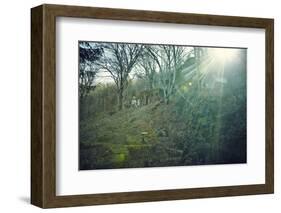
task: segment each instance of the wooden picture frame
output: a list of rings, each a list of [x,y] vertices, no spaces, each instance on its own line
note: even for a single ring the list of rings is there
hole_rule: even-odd
[[[31,203],[39,207],[44,208],[92,205],[140,202],[171,200],[228,196],[263,194],[274,193],[274,23],[273,19],[241,17],[193,14],[147,11],[119,9],[99,8],[74,6],[52,5],[45,4],[31,9],[31,120]],[[266,65],[266,123],[265,154],[266,158],[265,163],[265,184],[226,186],[201,188],[179,189],[148,191],[142,191],[115,193],[89,194],[62,196],[56,196],[56,78],[56,17],[64,17],[102,19],[167,23],[238,27],[257,28],[265,29],[266,41],[265,57]]]

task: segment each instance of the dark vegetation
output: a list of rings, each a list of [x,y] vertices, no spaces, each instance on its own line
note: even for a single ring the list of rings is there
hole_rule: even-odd
[[[80,42],[79,99],[80,106],[79,119],[79,133],[80,159],[79,166],[80,170],[99,169],[149,167],[196,165],[240,163],[246,163],[246,50],[236,50],[237,54],[231,58],[221,57],[209,50],[215,48],[184,47],[180,46],[100,43]],[[101,73],[105,74],[110,80],[102,80]]]

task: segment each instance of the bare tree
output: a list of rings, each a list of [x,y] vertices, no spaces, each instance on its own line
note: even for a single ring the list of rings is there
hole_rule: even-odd
[[[143,88],[139,91],[139,94],[142,94],[142,105],[146,105],[150,103],[152,100],[153,96],[155,96],[155,91],[157,72],[157,65],[154,59],[150,54],[145,45],[142,54],[141,54],[137,63],[137,69],[135,69],[135,76],[140,79],[142,79],[143,84]]]
[[[185,58],[186,54],[184,47],[177,46],[171,45],[161,45],[157,46],[152,46],[148,47],[148,51],[155,61],[157,65],[159,73],[158,74],[158,84],[163,93],[163,98],[165,103],[168,104],[170,100],[171,96],[174,92],[175,91],[176,79],[182,68],[182,66],[186,57]]]
[[[201,81],[204,76],[205,75],[202,75],[201,69],[202,65],[201,67],[203,61],[203,57],[205,53],[204,54],[204,49],[201,47],[194,47],[193,50],[194,54],[195,64],[196,73],[195,78],[197,82],[197,83],[196,87],[197,86],[199,90],[202,82]]]
[[[133,44],[108,43],[103,45],[104,52],[104,56],[99,61],[99,66],[103,69],[107,70],[110,74],[114,81],[117,87],[118,97],[118,108],[120,111],[123,107],[124,92],[128,85],[129,75],[137,61],[143,49],[143,45]]]
[[[152,90],[154,87],[156,74],[157,66],[156,62],[149,52],[149,51],[146,46],[138,61],[138,64],[140,68],[138,73],[138,77],[143,78],[145,79],[147,83],[147,87],[146,89]],[[140,72],[141,69],[141,73]]]
[[[90,43],[86,42],[80,42],[79,45],[79,96],[81,101],[83,101],[86,96],[88,95],[91,90],[95,88],[94,84],[93,86],[94,80],[99,69],[98,68],[95,63],[101,56],[102,54],[102,50],[101,48],[92,46]]]

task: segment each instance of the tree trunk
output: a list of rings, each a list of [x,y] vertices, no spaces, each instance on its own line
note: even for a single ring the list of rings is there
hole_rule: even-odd
[[[149,95],[147,94],[145,94],[145,105],[148,105],[149,103]]]
[[[168,105],[169,103],[169,97],[167,92],[164,88],[163,92],[164,94],[164,103]]]
[[[118,95],[118,110],[122,110],[123,108],[123,90],[119,90]]]

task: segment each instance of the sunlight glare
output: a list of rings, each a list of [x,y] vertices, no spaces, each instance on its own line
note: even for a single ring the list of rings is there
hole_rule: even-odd
[[[210,56],[219,61],[224,63],[225,62],[231,61],[235,59],[238,55],[238,51],[237,49],[223,48],[213,48],[209,50],[209,52]]]

